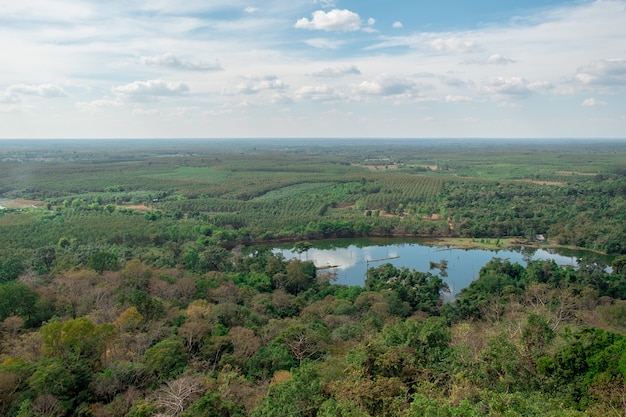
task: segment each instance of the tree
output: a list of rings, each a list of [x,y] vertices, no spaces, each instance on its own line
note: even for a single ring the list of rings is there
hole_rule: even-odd
[[[45,273],[49,272],[57,257],[56,248],[51,245],[39,248],[35,252],[33,258],[33,265],[34,269],[41,273]]]
[[[267,396],[261,405],[252,412],[252,417],[274,417],[293,416],[312,417],[316,416],[319,408],[324,401],[320,379],[314,364],[307,362],[294,371],[291,378],[285,381],[270,386]]]
[[[213,305],[209,304],[206,300],[195,300],[187,307],[186,312],[187,318],[183,324],[178,328],[177,333],[183,340],[189,353],[197,352],[201,347],[205,338],[209,335],[215,324],[210,315]]]
[[[38,294],[31,288],[23,284],[14,281],[0,285],[0,321],[2,321],[8,317],[13,316],[20,316],[24,318],[28,321],[36,312],[36,304],[39,298]]]
[[[623,256],[618,256],[612,261],[611,265],[614,273],[621,275],[626,277],[626,256],[622,255]]]
[[[126,262],[126,263],[120,272],[124,280],[123,287],[131,289],[144,290],[144,291],[148,289],[149,278],[152,276],[152,272],[149,268],[142,264],[139,259],[132,259]]]
[[[185,376],[171,381],[166,381],[164,385],[156,391],[154,395],[156,398],[155,403],[158,410],[162,411],[166,416],[177,417],[181,415],[189,405],[198,399],[203,391],[200,380],[190,376]]]
[[[236,360],[238,364],[245,368],[250,360],[258,351],[261,345],[261,340],[252,330],[238,326],[237,326],[230,329],[228,335],[233,348],[232,356]]]
[[[308,253],[308,252],[313,246],[313,244],[309,242],[303,241],[299,242],[296,242],[292,250],[299,254],[300,255],[303,253]],[[308,261],[308,257],[307,255],[307,259]]]
[[[118,270],[119,266],[119,262],[117,256],[109,252],[95,252],[89,259],[87,263],[87,267],[94,270],[99,274],[102,274],[105,270],[110,271],[114,271]]]
[[[174,337],[170,337],[157,343],[146,351],[144,357],[143,361],[148,371],[150,372],[160,380],[166,380],[182,373],[187,363],[187,355],[182,341]]]
[[[266,346],[261,347],[249,362],[247,372],[248,378],[263,379],[267,379],[277,371],[282,370],[288,370],[297,365],[288,348],[279,339],[275,339]]]
[[[183,415],[183,417],[243,417],[247,415],[242,407],[224,399],[218,392],[208,392],[197,401],[193,403]]]
[[[281,273],[274,275],[273,280],[274,287],[283,289],[289,293],[295,295],[312,287],[316,281],[316,270],[315,265],[311,262],[305,262],[294,259],[287,264],[285,273],[281,275]]]
[[[107,345],[115,333],[115,328],[113,324],[107,323],[96,325],[86,317],[76,318],[63,322],[51,322],[42,326],[41,330],[43,346],[44,350],[51,356],[61,358],[65,363],[69,365],[78,361],[86,361],[90,366],[95,367],[101,362],[106,351]]]
[[[320,331],[313,330],[311,328],[301,324],[294,324],[282,332],[280,337],[291,353],[296,361],[300,364],[306,359],[313,359],[317,357],[323,349],[323,342]]]
[[[0,263],[0,284],[17,279],[22,272],[23,272],[25,268],[22,262],[19,259],[13,258]]]
[[[532,313],[526,318],[526,322],[522,328],[521,336],[524,347],[533,358],[537,358],[545,353],[545,350],[555,337],[555,333],[549,325],[545,318],[542,317],[537,314]]]
[[[402,302],[406,302],[411,307],[411,311],[422,311],[434,314],[438,314],[443,302],[441,295],[443,291],[449,291],[448,285],[437,276],[431,274],[409,269],[405,267],[397,268],[388,263],[375,268],[370,268],[367,272],[367,277],[365,281],[365,289],[371,291],[391,290],[397,294]]]
[[[74,361],[68,364],[62,358],[56,357],[51,358],[43,358],[38,361],[34,372],[28,379],[28,383],[31,389],[38,395],[51,395],[63,401],[73,409],[72,405],[77,405],[88,398],[88,387],[92,372],[84,361]]]

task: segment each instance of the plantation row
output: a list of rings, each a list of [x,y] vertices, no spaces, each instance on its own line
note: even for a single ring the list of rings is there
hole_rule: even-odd
[[[103,151],[65,150],[81,160],[71,164],[27,159],[15,163],[25,151],[5,149],[7,161],[0,166],[0,190],[4,198],[40,199],[42,212],[0,212],[7,231],[5,252],[37,246],[32,242],[56,243],[61,237],[107,244],[138,241],[160,242],[165,229],[206,224],[228,238],[226,242],[317,238],[374,235],[446,236],[498,238],[512,236],[532,239],[537,234],[544,234],[554,243],[579,246],[612,253],[626,252],[626,234],[624,226],[626,186],[618,163],[626,154],[624,147],[612,141],[591,148],[578,142],[564,146],[545,144],[529,148],[516,144],[466,144],[461,142],[423,143],[396,143],[361,146],[349,142],[332,148],[319,144],[293,146],[289,143],[232,145],[233,150],[222,144],[183,145],[179,151],[164,145],[160,147],[137,146],[135,154],[129,149]],[[72,217],[85,215],[93,225],[106,224],[105,230],[94,227],[92,232],[74,231]],[[395,169],[371,170],[365,166],[385,163]],[[63,161],[63,151],[48,152]]]

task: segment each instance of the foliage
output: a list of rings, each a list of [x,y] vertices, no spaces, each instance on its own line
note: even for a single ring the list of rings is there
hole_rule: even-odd
[[[586,257],[577,268],[563,268],[553,261],[529,261],[525,266],[496,257],[481,267],[478,278],[452,302],[443,302],[445,262],[430,264],[440,275],[385,264],[368,270],[363,288],[335,285],[308,260],[311,239],[360,236],[466,236],[489,239],[510,236],[527,243],[542,233],[551,241],[620,254],[626,252],[623,161],[626,151],[621,143],[600,142],[592,149],[583,144],[538,144],[531,150],[516,144],[412,143],[402,141],[364,146],[347,143],[334,145],[281,143],[281,147],[208,143],[121,147],[115,150],[104,145],[32,150],[0,150],[0,188],[5,199],[40,199],[35,208],[1,210],[0,217],[0,414],[10,417],[38,415],[75,416],[281,416],[533,416],[624,415],[626,364],[626,283],[624,255],[613,258],[610,269],[595,257]],[[284,241],[300,256],[292,260],[252,243]],[[18,174],[28,172],[28,184]]]
[[[375,291],[379,292],[386,289],[394,291],[402,302],[407,304],[410,308],[407,313],[418,311],[434,314],[438,313],[442,305],[442,293],[448,291],[448,285],[442,280],[438,276],[409,269],[405,267],[395,268],[390,262],[375,268],[370,268],[367,272],[367,277],[365,281],[365,289],[371,291]]]

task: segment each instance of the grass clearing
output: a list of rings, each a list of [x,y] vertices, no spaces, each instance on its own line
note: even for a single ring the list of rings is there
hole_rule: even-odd
[[[320,183],[302,183],[283,187],[273,190],[253,199],[253,201],[269,202],[282,199],[295,197],[299,195],[313,191],[319,191],[320,189],[334,186],[334,184],[329,182],[324,182]]]

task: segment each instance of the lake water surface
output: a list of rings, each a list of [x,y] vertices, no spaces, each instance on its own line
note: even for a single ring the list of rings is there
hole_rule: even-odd
[[[547,249],[525,248],[505,249],[496,251],[477,249],[459,249],[447,247],[431,246],[420,241],[392,240],[347,239],[318,242],[312,242],[315,247],[304,253],[298,254],[292,250],[293,244],[275,248],[276,252],[282,253],[287,259],[296,258],[313,261],[318,268],[323,268],[336,273],[337,283],[348,285],[363,285],[368,267],[376,267],[388,262],[397,267],[406,267],[424,272],[440,273],[439,269],[429,270],[430,262],[439,262],[445,259],[448,263],[446,280],[453,296],[478,277],[479,269],[494,257],[511,260],[525,266],[531,260],[554,260],[558,265],[577,267],[579,257],[592,255],[590,252]]]

